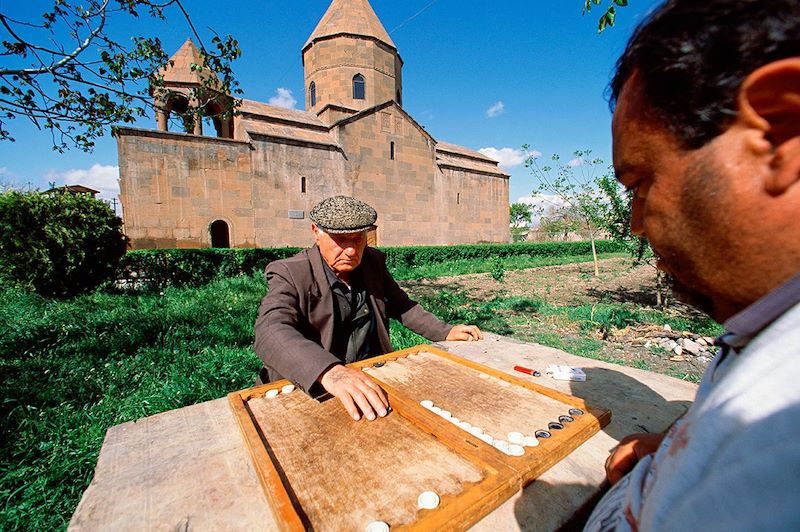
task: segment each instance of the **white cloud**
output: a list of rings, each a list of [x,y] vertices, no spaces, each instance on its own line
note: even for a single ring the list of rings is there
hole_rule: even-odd
[[[503,113],[505,106],[502,101],[498,101],[489,108],[486,112],[487,118],[492,118],[497,116]]]
[[[289,109],[293,109],[297,101],[292,95],[291,90],[284,88],[278,88],[275,96],[271,97],[268,101],[269,104],[277,107]]]
[[[529,155],[538,156],[520,149],[508,148],[509,147],[502,148],[486,147],[477,150],[482,154],[492,158],[498,161],[500,166],[506,169],[514,167],[524,163],[526,159]]]
[[[47,181],[55,183],[56,186],[80,184],[99,191],[100,193],[98,196],[104,199],[110,199],[119,195],[119,166],[95,164],[88,169],[71,169],[64,172],[50,172],[46,177]]]
[[[568,167],[573,168],[583,165],[585,161],[582,157],[578,157],[569,161],[567,164]]]

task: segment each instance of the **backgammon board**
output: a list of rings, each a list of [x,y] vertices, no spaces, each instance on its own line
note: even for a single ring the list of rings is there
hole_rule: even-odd
[[[586,404],[580,399],[470,361],[425,344],[352,364],[373,377],[388,394],[391,413],[374,421],[353,421],[336,398],[314,399],[282,381],[232,393],[228,398],[277,521],[284,530],[407,530],[466,529],[587,440],[610,421],[611,411]]]

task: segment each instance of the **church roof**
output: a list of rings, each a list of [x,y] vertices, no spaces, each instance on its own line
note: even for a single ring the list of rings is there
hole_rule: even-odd
[[[331,4],[304,46],[303,51],[315,41],[327,37],[345,34],[371,37],[396,49],[394,44],[372,8],[368,0],[333,0]]]
[[[321,131],[279,123],[256,120],[252,120],[242,119],[241,125],[247,132],[250,136],[261,136],[303,143],[307,143],[325,146],[341,150],[340,146],[327,131]]]
[[[260,118],[305,126],[310,126],[328,131],[328,128],[316,114],[302,110],[281,108],[264,103],[246,99],[243,99],[241,106],[237,109],[244,115],[251,115]]]
[[[331,134],[329,128],[314,113],[301,110],[281,108],[260,102],[244,99],[239,109],[241,116],[240,127],[250,135],[262,136],[290,141],[320,145],[340,149],[339,145]]]
[[[481,153],[458,145],[442,142],[438,142],[436,146],[437,151],[449,152],[450,153],[462,156],[489,162],[496,164],[496,160]]]
[[[193,84],[201,84],[203,79],[210,76],[217,77],[212,71],[205,69],[202,71],[192,70],[191,65],[194,64],[202,65],[203,62],[198,49],[189,37],[175,54],[171,58],[172,65],[160,70],[158,75],[163,75],[165,82],[170,83]]]
[[[436,159],[439,166],[473,171],[485,174],[503,177],[511,176],[500,168],[497,161],[478,152],[461,146],[442,142],[437,142],[436,147]]]

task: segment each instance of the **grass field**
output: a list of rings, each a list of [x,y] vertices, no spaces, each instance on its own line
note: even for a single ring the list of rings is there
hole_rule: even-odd
[[[219,397],[252,384],[260,362],[251,350],[257,306],[266,289],[262,276],[225,279],[197,289],[167,289],[162,293],[121,295],[99,293],[67,301],[57,301],[10,290],[0,291],[0,319],[8,325],[0,332],[0,384],[3,399],[0,416],[0,530],[55,530],[65,528],[81,495],[90,482],[104,434],[112,425]],[[663,322],[665,317],[610,304],[601,308],[556,307],[534,298],[504,297],[478,302],[444,291],[421,300],[424,306],[447,321],[476,323],[485,330],[509,335],[520,315],[559,313],[573,320],[591,320],[592,324],[653,320]],[[595,346],[588,340],[576,345],[564,345],[562,338],[543,335],[535,340],[586,356],[598,356]],[[398,349],[426,342],[420,337],[395,323],[392,328],[392,343]],[[491,260],[482,264],[444,265],[430,276],[492,270]],[[531,263],[504,263],[505,268],[531,267]],[[543,264],[576,261],[573,257]],[[410,277],[410,272],[398,272],[398,277]]]

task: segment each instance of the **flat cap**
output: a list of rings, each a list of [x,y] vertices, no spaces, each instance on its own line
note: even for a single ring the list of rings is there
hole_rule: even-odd
[[[369,205],[357,199],[347,196],[334,196],[323,200],[314,206],[309,214],[310,220],[326,232],[332,234],[352,233],[364,231],[374,228],[378,213]]]

